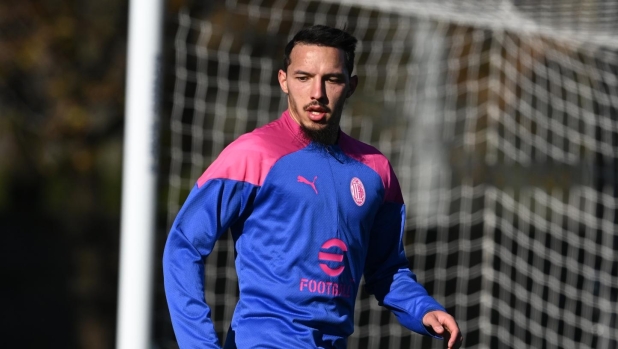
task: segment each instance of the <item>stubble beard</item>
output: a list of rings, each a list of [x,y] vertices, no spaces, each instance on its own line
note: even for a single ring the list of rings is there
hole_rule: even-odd
[[[339,129],[338,125],[329,124],[324,127],[319,129],[311,129],[302,124],[300,127],[304,137],[309,140],[318,143],[322,145],[329,145],[333,144],[336,140]]]
[[[308,127],[301,123],[300,126],[303,135],[307,140],[312,141],[325,146],[334,144],[337,141],[339,129],[339,122],[343,106],[342,104],[341,106],[336,108],[325,126],[315,129]],[[309,107],[319,103],[313,102],[304,107],[303,110],[306,111]],[[322,105],[323,108],[330,109],[327,107]]]

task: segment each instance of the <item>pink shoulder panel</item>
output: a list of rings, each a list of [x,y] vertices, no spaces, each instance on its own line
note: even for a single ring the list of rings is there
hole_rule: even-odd
[[[387,158],[374,147],[366,144],[355,139],[340,131],[339,144],[344,153],[354,159],[370,167],[381,177],[385,190],[384,202],[388,202],[403,203],[403,199],[399,183],[392,167]]]
[[[298,125],[289,115],[287,110],[276,120],[249,133],[243,135],[226,147],[217,158],[207,169],[197,181],[198,188],[211,179],[228,179],[246,182],[260,187],[271,168],[281,157],[303,148],[307,145],[298,135],[300,129]]]

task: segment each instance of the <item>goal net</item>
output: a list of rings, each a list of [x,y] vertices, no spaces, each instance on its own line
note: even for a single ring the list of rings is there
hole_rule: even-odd
[[[175,21],[173,106],[169,117],[169,171],[167,197],[168,225],[201,174],[227,144],[242,134],[277,118],[287,105],[276,79],[286,42],[301,28],[317,23],[343,27],[359,39],[355,72],[359,77],[359,87],[344,109],[341,127],[345,132],[380,149],[390,159],[399,178],[407,208],[406,247],[411,267],[428,291],[456,317],[465,337],[466,348],[618,348],[618,19],[618,2],[602,0],[574,1],[404,0],[305,1],[301,0],[227,0],[182,8]],[[355,331],[349,342],[349,348],[440,348],[442,342],[410,333],[365,293],[360,291],[355,314]],[[225,336],[238,295],[232,238],[224,237],[206,263],[206,295],[219,336]]]

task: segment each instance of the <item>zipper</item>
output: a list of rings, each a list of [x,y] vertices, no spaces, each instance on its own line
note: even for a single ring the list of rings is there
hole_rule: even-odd
[[[340,163],[343,164],[343,162],[332,149],[332,147],[331,145],[327,145],[326,148],[327,152],[336,160]]]
[[[335,209],[337,210],[336,217],[336,238],[343,239],[342,233],[340,229],[340,217],[339,219],[340,214],[339,197],[337,190],[336,171],[337,163],[331,163],[332,159],[331,161],[329,157],[328,163],[330,172],[331,184],[333,189],[333,193],[335,201]],[[334,152],[331,145],[327,145],[326,149],[329,155],[339,163],[342,164],[344,163],[338,157],[335,150]]]

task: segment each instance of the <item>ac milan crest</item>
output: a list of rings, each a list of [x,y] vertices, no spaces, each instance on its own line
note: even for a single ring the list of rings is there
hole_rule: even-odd
[[[362,206],[364,204],[366,196],[365,189],[361,180],[356,177],[353,177],[350,183],[350,189],[352,197],[354,201],[358,206]]]

